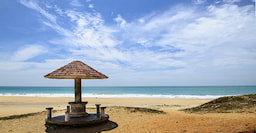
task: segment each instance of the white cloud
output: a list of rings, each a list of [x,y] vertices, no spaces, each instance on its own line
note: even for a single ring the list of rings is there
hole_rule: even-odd
[[[40,13],[49,20],[54,23],[56,23],[56,17],[53,15],[47,12],[40,7],[35,1],[25,0],[19,0],[20,3],[27,7],[35,10],[39,12]]]
[[[25,61],[29,59],[33,58],[43,53],[46,53],[47,51],[48,50],[44,47],[40,45],[28,45],[26,46],[25,46],[21,48],[17,51],[15,52],[11,58],[11,60],[16,61]]]
[[[141,81],[148,82],[157,81],[163,83],[160,79],[164,81],[166,85],[171,80],[173,84],[178,84],[184,82],[188,84],[199,85],[203,82],[207,85],[214,79],[216,84],[222,80],[233,82],[228,79],[230,74],[234,76],[245,75],[243,76],[253,77],[249,75],[256,72],[251,69],[255,64],[256,52],[255,41],[256,21],[253,13],[254,9],[253,5],[243,6],[238,6],[229,3],[239,2],[237,1],[230,2],[219,6],[210,6],[204,11],[199,10],[194,7],[189,7],[177,6],[163,12],[157,12],[151,13],[135,20],[126,21],[120,14],[113,20],[119,25],[106,25],[102,16],[95,11],[93,13],[70,10],[64,10],[56,7],[55,11],[67,20],[70,25],[69,27],[59,24],[60,18],[47,12],[40,7],[35,3],[31,2],[23,3],[28,7],[34,9],[42,14],[46,19],[43,24],[50,27],[63,37],[50,41],[58,44],[60,48],[64,47],[68,54],[63,56],[63,65],[74,59],[80,59],[106,71],[110,71],[110,76],[117,77],[115,81],[125,82],[117,79],[125,75],[130,85],[134,82],[139,85]],[[19,61],[30,59],[43,52],[39,51],[25,55],[27,49],[20,49],[15,55],[17,57],[21,54]],[[196,0],[195,3],[199,4],[203,4],[206,0]],[[249,73],[241,72],[244,69],[248,69]],[[46,59],[48,64],[52,63]],[[146,78],[148,81],[139,78]],[[253,80],[248,78],[248,82]],[[157,79],[153,77],[162,77]]]
[[[90,5],[87,7],[92,8],[94,7],[93,4],[88,4]]]
[[[189,55],[198,55],[205,58],[201,62],[207,62],[208,56],[213,56],[213,60],[216,55],[212,55],[208,53],[216,49],[217,49],[214,54],[219,55],[223,55],[225,53],[220,53],[217,51],[223,51],[223,47],[227,53],[227,51],[232,52],[234,55],[238,53],[231,51],[237,48],[251,47],[252,41],[256,41],[252,35],[255,31],[255,19],[252,18],[252,12],[250,12],[253,6],[249,6],[241,8],[237,6],[233,5],[224,5],[218,8],[214,7],[214,9],[208,9],[211,16],[207,17],[200,17],[193,23],[188,24],[188,25],[174,34],[170,34],[165,38],[161,41],[168,42],[171,44],[176,44],[175,46],[191,53]],[[236,58],[239,60],[239,57]],[[250,27],[247,26],[250,25]]]
[[[253,6],[249,6],[239,7],[235,5],[224,5],[220,7],[210,6],[207,17],[203,14],[197,14],[193,12],[187,10],[181,11],[177,11],[176,14],[157,15],[147,20],[141,25],[136,23],[129,26],[129,28],[133,27],[138,32],[128,32],[136,35],[129,35],[130,38],[136,38],[140,41],[140,38],[150,38],[150,36],[153,41],[155,46],[159,46],[164,48],[165,50],[167,46],[175,47],[178,50],[183,50],[176,55],[181,55],[183,61],[190,64],[201,64],[201,62],[208,63],[220,57],[215,55],[223,55],[227,51],[237,54],[237,52],[233,51],[235,48],[252,47],[253,41],[256,41],[254,37],[252,36],[256,29],[255,30],[256,25],[255,20],[252,16]],[[237,60],[244,57],[235,56]],[[151,35],[151,32],[156,33],[163,33],[161,34],[155,34]],[[248,48],[243,50],[248,51]],[[178,22],[179,24],[175,23]],[[129,29],[126,30],[130,31]]]
[[[56,43],[54,44],[59,43],[66,46],[66,47],[72,55],[80,56],[84,56],[90,59],[98,59],[114,61],[119,60],[123,60],[124,58],[121,52],[118,50],[114,48],[119,42],[115,39],[112,33],[116,31],[103,25],[104,21],[101,17],[101,15],[97,13],[79,12],[71,10],[66,10],[65,12],[61,12],[63,17],[67,17],[72,25],[73,26],[69,29],[70,28],[65,28],[57,23],[58,22],[54,23],[50,21],[44,20],[43,23],[51,28],[61,35],[65,38],[58,41],[50,41]],[[58,12],[61,10],[59,9],[56,11]]]
[[[235,5],[223,5],[221,6],[209,6],[207,13],[198,13],[193,8],[179,7],[174,8],[160,14],[154,14],[138,19],[142,21],[136,21],[129,23],[119,15],[114,19],[120,26],[120,29],[116,28],[117,30],[104,26],[104,21],[99,14],[82,13],[69,10],[66,15],[70,17],[71,21],[75,22],[73,27],[72,36],[68,35],[66,37],[73,43],[70,43],[70,52],[77,56],[81,57],[83,56],[91,60],[95,59],[105,61],[120,61],[128,64],[131,69],[135,68],[138,69],[143,70],[143,68],[153,69],[162,68],[160,69],[177,68],[185,68],[189,65],[194,65],[200,67],[207,67],[209,64],[217,66],[220,58],[228,58],[232,55],[225,55],[224,53],[228,51],[234,54],[237,53],[232,51],[241,47],[240,43],[247,42],[244,46],[251,45],[254,40],[252,36],[255,30],[254,28],[254,20],[250,15],[252,8],[252,6],[239,7]],[[122,39],[121,37],[119,42],[113,34],[121,32]],[[234,58],[238,62],[242,61],[244,57],[237,56]],[[226,61],[226,65],[236,65],[239,63],[229,63]],[[121,43],[121,40],[130,40],[126,43]],[[125,49],[120,49],[115,46],[127,47]],[[247,25],[251,25],[251,28],[247,28]],[[141,44],[142,48],[138,48]],[[248,63],[251,61],[245,61]],[[221,67],[223,64],[219,64]],[[254,57],[253,55],[250,59]]]
[[[119,13],[115,19],[114,19],[120,27],[124,26],[126,24],[126,20],[122,18],[122,17]]]
[[[61,10],[56,4],[54,7],[56,12],[61,16],[63,16],[64,12],[63,14],[62,8]]]
[[[78,1],[80,0],[72,0],[70,3],[70,5],[77,7],[79,7],[84,6]]]
[[[101,14],[95,14],[93,15],[89,13],[82,13],[71,11],[67,11],[67,16],[69,16],[74,23],[74,27],[72,32],[73,36],[67,36],[67,39],[72,39],[73,43],[69,45],[73,46],[73,48],[82,50],[85,49],[89,48],[99,50],[97,49],[112,48],[118,44],[118,43],[115,39],[112,34],[115,31],[103,25],[103,21],[100,15]]]
[[[228,3],[232,3],[241,2],[241,0],[223,0],[223,2]]]
[[[206,2],[208,0],[191,0],[194,2],[192,3],[198,4],[202,4]]]
[[[40,14],[46,18],[46,19],[41,20],[41,22],[45,25],[50,27],[60,34],[64,36],[72,36],[72,33],[68,30],[64,28],[57,23],[57,16],[54,15],[49,13],[41,7],[35,2],[37,1],[23,0],[18,1],[25,6],[34,10],[40,13],[42,13]],[[58,14],[63,17],[64,13],[64,11],[55,5],[54,8],[57,13]]]

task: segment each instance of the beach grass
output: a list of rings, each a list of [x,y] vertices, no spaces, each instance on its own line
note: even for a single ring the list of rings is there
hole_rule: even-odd
[[[31,116],[40,115],[44,114],[42,115],[46,115],[46,111],[42,111],[40,112],[30,113],[17,115],[13,115],[1,117],[0,116],[0,120],[8,120],[12,119],[25,118]],[[54,113],[60,111],[64,111],[64,109],[60,110],[53,110],[52,112]]]
[[[161,114],[165,114],[167,113],[161,110],[153,109],[149,108],[135,107],[122,107],[125,109],[131,112],[131,113],[135,112],[146,113],[152,113]]]
[[[14,115],[2,117],[0,117],[0,120],[7,120],[20,118],[24,118],[30,116],[36,115],[41,113],[42,112],[39,112],[35,113],[31,113],[18,115]]]
[[[176,105],[178,104],[170,105],[166,104],[162,104],[160,105],[155,105],[151,107],[157,109],[170,108],[181,107],[185,105]]]
[[[139,112],[140,113],[151,113],[162,114],[166,114],[166,112],[160,110],[148,108],[138,107],[126,107],[118,106],[114,106],[109,108],[114,108],[118,109],[122,108],[130,112],[131,113]],[[2,117],[0,117],[0,120],[7,120],[14,119],[23,118],[36,115],[42,114],[46,114],[46,111],[44,111],[40,112],[30,113],[18,115],[14,115]],[[62,110],[53,110],[53,114],[54,113],[58,111],[64,111],[64,109]],[[88,109],[95,110],[95,108],[86,108]]]
[[[248,95],[234,96],[222,97],[208,102],[196,107],[188,108],[181,110],[190,113],[244,113],[242,112],[249,113],[256,113],[256,94],[252,94]]]

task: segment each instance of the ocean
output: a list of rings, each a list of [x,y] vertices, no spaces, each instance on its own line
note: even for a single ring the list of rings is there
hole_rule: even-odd
[[[250,94],[256,94],[256,86],[132,86],[128,87],[82,87],[82,97],[95,98],[157,98],[178,99],[213,99],[225,96],[241,95]],[[0,86],[0,96],[16,96],[37,97],[74,97],[74,87],[10,87]]]

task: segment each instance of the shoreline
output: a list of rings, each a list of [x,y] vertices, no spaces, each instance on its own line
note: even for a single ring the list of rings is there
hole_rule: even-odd
[[[69,101],[74,101],[74,97],[39,97],[21,96],[0,96],[0,104],[56,104],[65,103],[65,101],[71,102]],[[194,103],[193,101],[209,101],[214,99],[193,99],[188,99],[184,98],[184,99],[179,98],[175,99],[167,98],[125,98],[101,98],[95,97],[97,98],[86,97],[82,97],[83,100],[81,101],[87,101],[98,102],[109,103],[111,100],[113,104],[117,103],[128,102],[129,99],[132,102],[136,101],[139,103],[145,103],[144,99],[145,100],[147,100],[147,103],[156,103],[165,101],[165,102],[169,101],[170,102],[178,101],[183,104],[187,101],[190,105],[191,102]],[[134,104],[136,104],[135,102]]]
[[[0,96],[0,116],[16,115],[30,113],[45,111],[45,108],[49,107],[53,107],[56,110],[65,109],[68,104],[68,102],[74,101],[74,98],[68,97],[63,97],[65,98],[59,97],[27,97],[5,96]],[[84,101],[88,101],[87,107],[90,108],[94,108],[96,103],[97,104],[101,104],[103,106],[109,107],[116,106],[137,107],[148,107],[148,108],[156,106],[167,105],[165,106],[191,107],[199,105],[206,102],[210,101],[210,99],[165,99],[143,98],[89,98],[83,97],[82,100]]]

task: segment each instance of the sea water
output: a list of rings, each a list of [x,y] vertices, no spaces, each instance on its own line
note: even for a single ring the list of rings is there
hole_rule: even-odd
[[[220,97],[227,96],[251,94],[256,94],[256,86],[132,86],[128,87],[82,87],[82,97],[97,98],[158,98],[179,99],[214,99]],[[12,87],[8,87],[2,86],[0,89],[0,96],[17,96],[38,97],[74,97],[74,87]]]

